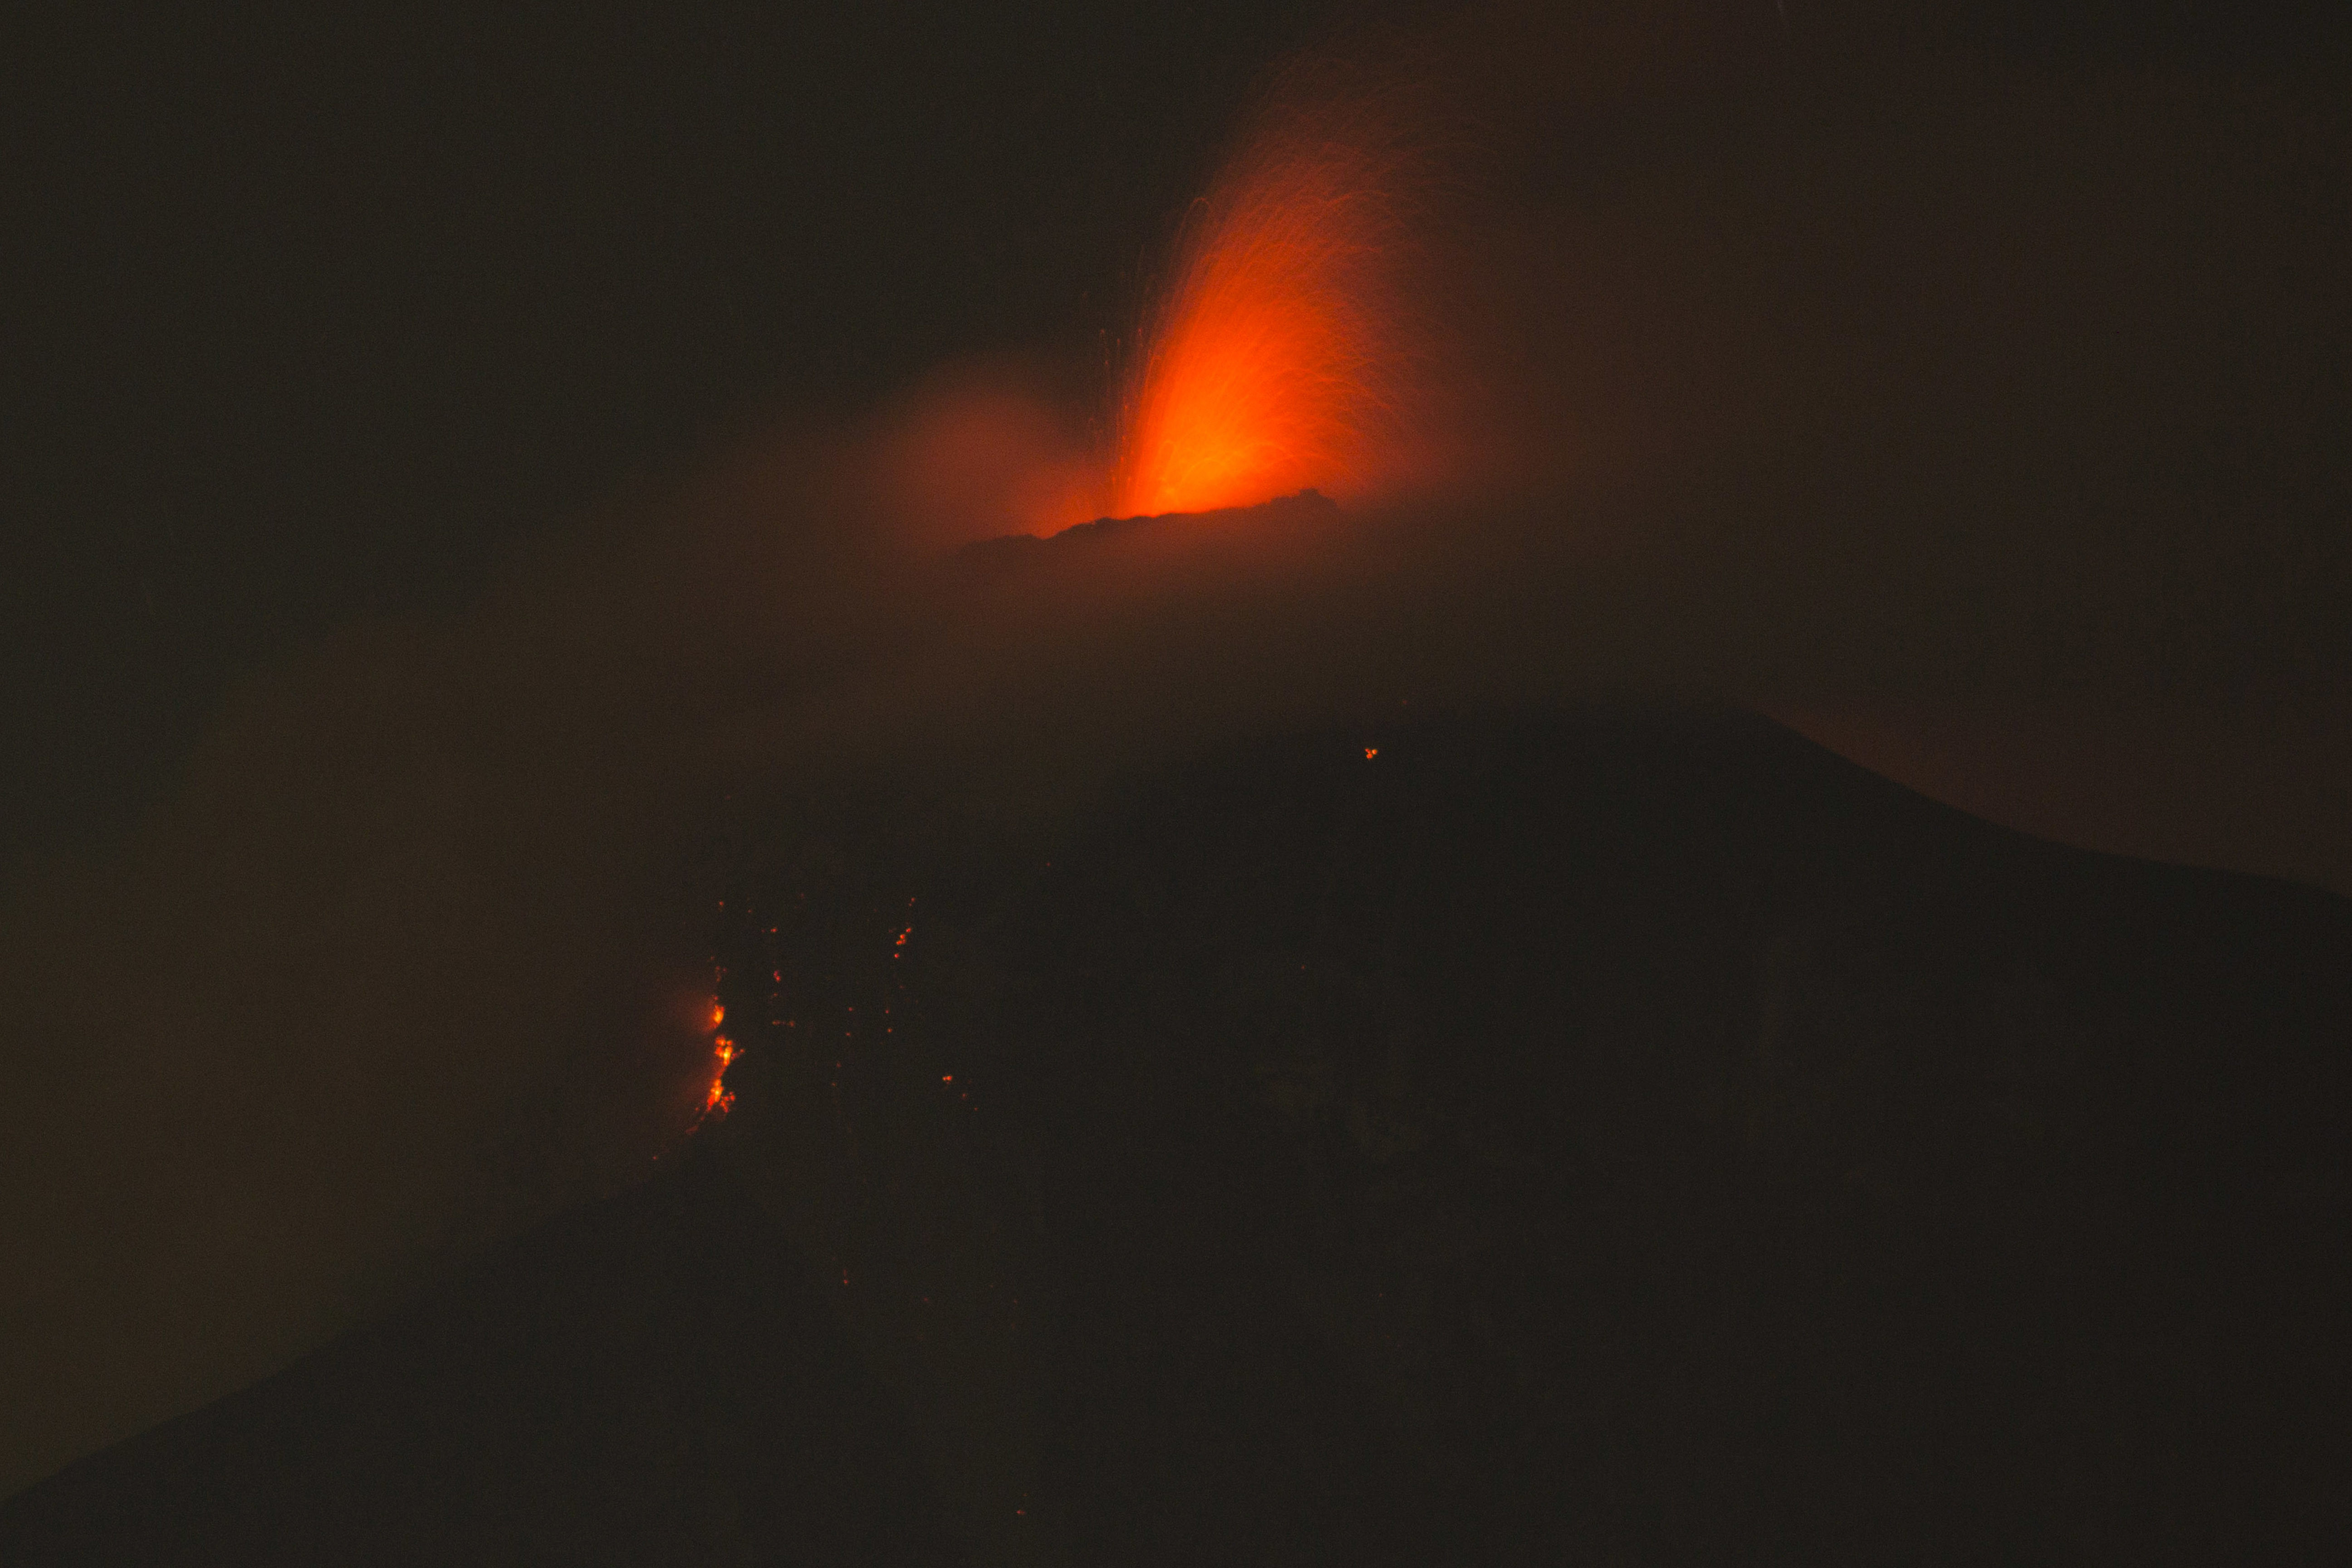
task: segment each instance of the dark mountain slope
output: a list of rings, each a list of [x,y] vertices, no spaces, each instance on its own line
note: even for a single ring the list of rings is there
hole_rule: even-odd
[[[835,1321],[770,1225],[708,1159],[692,1159],[625,1195],[541,1227],[381,1325],[345,1337],[260,1384],[71,1467],[0,1509],[0,1561],[16,1563],[709,1563],[937,1562],[933,1513],[887,1397],[849,1355]]]
[[[2316,1560],[2345,1546],[2347,1258],[2343,1142],[2352,1026],[2352,906],[2303,889],[2086,855],[2021,838],[1929,803],[1743,715],[1617,712],[1404,719],[1263,742],[1129,782],[1078,823],[1013,831],[934,802],[863,798],[748,849],[725,954],[740,1103],[707,1152],[623,1200],[528,1238],[400,1320],[35,1488],[0,1512],[0,1557],[14,1561],[892,1561],[955,1558],[919,1521],[934,1484],[953,1531],[1004,1562],[1424,1563]]]
[[[1046,1219],[1072,1298],[1062,1389],[1076,1496],[1129,1500],[1094,1517],[1099,1557],[1177,1562],[1240,1548],[1223,1499],[1265,1494],[1268,1470],[1347,1474],[1396,1516],[1359,1545],[1378,1561],[2157,1560],[2292,1552],[2337,1530],[2347,1294],[2343,1139],[2352,1015],[2352,910],[2320,894],[2076,854],[2021,839],[1916,799],[1782,734],[1738,720],[1599,719],[1564,725],[1465,722],[1279,744],[1150,790],[1089,848],[1060,855],[1025,942],[1043,982],[1005,1016],[1020,1102],[1045,1122]],[[1239,1446],[1258,1364],[1310,1362],[1382,1414],[1364,1429],[1322,1407]],[[1116,1458],[1146,1410],[1164,1435],[1147,1459]],[[1141,1496],[1171,1512],[1156,1528],[1132,1522]]]

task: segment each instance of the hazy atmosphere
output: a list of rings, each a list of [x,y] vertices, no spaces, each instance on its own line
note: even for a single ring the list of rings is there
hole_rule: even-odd
[[[0,820],[1,1491],[278,1368],[498,1236],[644,1173],[686,1132],[709,1086],[711,930],[730,822],[888,784],[1016,822],[1064,811],[1119,772],[1288,723],[1644,692],[1746,703],[1931,796],[2061,842],[2352,891],[2352,132],[2338,26],[2258,9],[1724,4],[1570,7],[1065,7],[981,18],[952,6],[525,19],[416,13],[176,22],[79,12],[32,47],[43,86],[16,99],[7,341],[5,815]],[[1250,508],[1310,489],[1324,498],[1122,535],[1047,571],[1004,576],[964,545],[1113,516]],[[1244,393],[1265,399],[1265,451],[1214,425]],[[1288,377],[1224,391],[1230,361]]]

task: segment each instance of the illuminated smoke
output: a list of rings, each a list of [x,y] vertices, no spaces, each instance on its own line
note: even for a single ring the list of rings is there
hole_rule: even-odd
[[[1145,515],[1249,505],[1309,487],[1348,495],[1377,480],[1402,432],[1414,359],[1398,289],[1414,159],[1399,146],[1394,120],[1376,95],[1292,94],[1261,117],[1186,224],[1173,268],[1125,394],[1114,495],[1118,515]]]

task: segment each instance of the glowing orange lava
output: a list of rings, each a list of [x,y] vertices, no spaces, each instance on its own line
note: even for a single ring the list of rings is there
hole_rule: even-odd
[[[1264,117],[1189,222],[1175,269],[1125,397],[1114,512],[1130,516],[1251,505],[1309,487],[1345,494],[1368,478],[1394,424],[1409,357],[1391,293],[1401,234],[1398,187],[1405,161],[1385,148],[1379,123],[1360,106],[1345,111],[1293,107]]]
[[[725,1007],[714,997],[708,1016],[708,1026],[713,1033],[714,1075],[697,1119],[698,1127],[704,1121],[723,1117],[731,1108],[735,1096],[725,1088],[725,1075],[729,1067],[740,1053],[738,1047],[729,1037],[716,1033],[725,1020]]]

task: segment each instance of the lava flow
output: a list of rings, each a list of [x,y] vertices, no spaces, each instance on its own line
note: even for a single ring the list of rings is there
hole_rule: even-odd
[[[723,1117],[733,1105],[734,1095],[725,1088],[725,1073],[738,1053],[738,1047],[729,1037],[717,1032],[724,1024],[725,1008],[714,998],[709,1012],[709,1027],[713,1033],[714,1076],[697,1120],[698,1126],[704,1120]]]
[[[1411,161],[1395,152],[1390,130],[1362,106],[1307,108],[1295,104],[1264,117],[1188,222],[1171,278],[1126,394],[1115,487],[1116,515],[1133,516],[1245,506],[1311,487],[1344,495],[1366,484],[1394,437],[1412,358],[1395,297],[1396,268],[1404,237],[1399,186]]]

